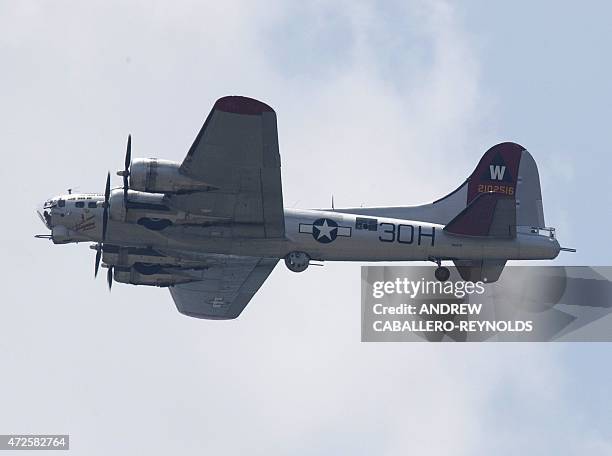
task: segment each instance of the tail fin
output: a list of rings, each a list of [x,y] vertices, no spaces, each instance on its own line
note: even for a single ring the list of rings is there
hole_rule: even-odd
[[[487,204],[492,205],[499,200],[510,200],[516,207],[516,225],[542,228],[545,227],[541,192],[538,169],[533,156],[523,147],[513,142],[506,142],[495,145],[484,154],[473,172],[459,188],[445,197],[429,205],[433,214],[438,213],[449,220],[443,221],[439,219],[438,223],[446,224],[460,212],[471,205],[483,194],[490,194],[494,196],[486,199]],[[486,203],[482,200],[478,205],[481,209]],[[454,208],[455,212],[450,218],[447,217]],[[506,211],[510,203],[505,202],[504,206]]]
[[[481,237],[510,238],[516,237],[516,205],[514,200],[507,196],[490,192],[478,194],[473,201],[444,227],[444,231],[452,234]]]
[[[446,196],[429,204],[417,206],[336,209],[337,212],[347,212],[366,215],[373,215],[422,221],[446,225],[471,204],[482,194],[493,193],[496,197],[510,199],[516,205],[516,225],[543,228],[545,227],[538,169],[533,157],[524,147],[512,142],[506,142],[495,145],[484,154],[473,172],[461,186]]]
[[[491,192],[501,198],[508,198],[515,202],[516,208],[516,224],[520,226],[545,227],[541,192],[538,169],[534,159],[524,147],[512,142],[505,142],[492,147],[484,154],[479,163],[467,182],[467,206],[481,194]]]
[[[516,237],[516,205],[514,199],[507,195],[491,193],[479,193],[469,205],[443,228],[446,232],[463,236],[489,237],[510,239]],[[506,262],[505,259],[489,259],[485,260],[453,260],[461,277],[467,281],[476,281],[493,282],[497,281],[502,272]]]

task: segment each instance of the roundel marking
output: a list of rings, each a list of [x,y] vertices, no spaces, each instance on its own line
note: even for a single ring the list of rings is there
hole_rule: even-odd
[[[314,221],[312,226],[313,226],[312,232],[313,238],[317,241],[321,243],[329,243],[333,242],[336,238],[338,234],[338,224],[333,220],[325,218],[321,218]]]

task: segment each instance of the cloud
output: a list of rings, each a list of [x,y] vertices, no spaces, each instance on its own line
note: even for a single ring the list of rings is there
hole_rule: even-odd
[[[497,405],[512,397],[514,406],[525,404],[525,414],[513,412],[519,423],[504,422],[519,433],[535,412],[542,421],[554,416],[562,390],[555,349],[507,345],[445,346],[430,344],[360,344],[359,267],[353,264],[331,264],[293,275],[281,263],[237,322],[209,322],[189,319],[176,313],[167,291],[117,285],[109,296],[101,280],[93,282],[93,253],[81,245],[52,247],[30,239],[41,227],[31,210],[35,203],[68,186],[81,185],[82,190],[101,190],[106,169],[120,168],[126,133],[134,132],[134,154],[181,160],[216,97],[236,92],[262,98],[278,112],[285,205],[326,207],[333,192],[338,205],[419,203],[453,190],[470,172],[491,138],[482,126],[492,104],[480,86],[480,61],[459,13],[446,2],[392,2],[376,5],[365,2],[252,3],[243,1],[169,4],[158,2],[32,2],[4,3],[0,21],[0,52],[10,63],[2,94],[8,108],[0,115],[7,132],[0,140],[4,150],[14,151],[2,176],[8,188],[24,190],[11,215],[20,223],[2,227],[3,275],[8,284],[0,327],[1,399],[0,429],[4,432],[70,432],[73,454],[139,453],[222,454],[403,454],[407,451],[431,454],[472,454],[486,440],[513,449],[513,436],[493,425],[507,413]],[[31,170],[27,186],[20,170],[25,162]],[[594,438],[591,445],[606,446],[605,441]]]
[[[328,56],[301,76],[296,76],[296,65],[283,54],[273,62],[281,80],[280,88],[285,92],[279,106],[283,162],[294,165],[283,170],[289,192],[294,182],[307,187],[310,174],[301,170],[316,168],[316,174],[322,178],[309,193],[314,201],[307,204],[327,205],[331,191],[343,205],[370,204],[411,204],[434,199],[452,190],[467,177],[484,151],[477,140],[479,122],[486,106],[478,89],[479,69],[476,57],[471,53],[468,40],[450,6],[441,3],[397,5],[380,13],[376,7],[361,3],[353,8],[339,8],[333,20],[326,8],[319,12],[325,20],[316,16],[294,28],[292,15],[281,17],[283,26],[273,35],[279,37],[291,27],[292,40],[313,45],[309,53]],[[322,28],[323,24],[343,24],[338,47],[334,41],[322,43],[311,38],[312,29]],[[340,173],[353,176],[353,184],[337,185],[350,180],[339,177]],[[299,30],[307,38],[295,38]],[[300,53],[292,59],[300,61]]]

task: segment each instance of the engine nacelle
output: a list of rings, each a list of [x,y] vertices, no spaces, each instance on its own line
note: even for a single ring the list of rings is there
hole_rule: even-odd
[[[111,220],[118,221],[126,221],[126,217],[127,213],[131,213],[138,217],[145,215],[155,216],[161,218],[167,217],[172,211],[169,207],[163,194],[149,193],[128,190],[128,212],[126,212],[123,189],[115,189],[111,191],[110,200],[110,206],[109,215]]]
[[[103,254],[102,259],[104,263],[114,265],[119,265],[123,267],[128,267],[138,263],[146,265],[157,265],[172,268],[202,268],[203,265],[201,261],[185,258],[173,256],[167,256],[150,247],[134,247],[120,246],[109,244],[104,244]],[[89,248],[96,249],[95,244]]]
[[[134,159],[131,164],[130,170],[129,185],[131,189],[145,192],[156,193],[187,193],[197,191],[205,191],[213,188],[205,183],[191,178],[182,174],[179,169],[181,164],[172,161],[153,158],[148,159]]]
[[[159,265],[146,265],[141,263],[137,263],[130,267],[115,266],[113,276],[114,280],[118,282],[136,285],[144,285],[165,287],[178,284],[194,281],[195,279],[186,274],[182,274],[177,271],[165,268]]]

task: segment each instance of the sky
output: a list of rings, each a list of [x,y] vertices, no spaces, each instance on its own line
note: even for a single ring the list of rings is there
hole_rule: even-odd
[[[38,203],[65,190],[102,191],[106,172],[122,168],[126,137],[131,132],[133,156],[182,160],[216,98],[232,94],[251,96],[270,104],[277,111],[285,207],[328,207],[333,193],[336,206],[417,204],[438,198],[457,187],[471,172],[484,151],[496,143],[512,139],[526,147],[539,164],[547,225],[555,226],[562,245],[579,249],[555,260],[556,264],[608,265],[610,252],[605,229],[612,221],[607,173],[611,166],[609,120],[612,116],[611,7],[607,2],[522,2],[366,1],[159,2],[0,0],[0,152],[4,163],[0,175],[5,201],[0,240],[4,286],[0,310],[0,433],[69,433],[72,454],[311,454],[406,454],[612,454],[612,375],[609,344],[494,344],[360,343],[360,264],[333,262],[298,275],[279,265],[238,320],[225,322],[195,320],[178,314],[167,290],[116,284],[110,295],[102,278],[93,279],[94,253],[83,244],[55,246],[32,236],[45,231],[34,211]]]

